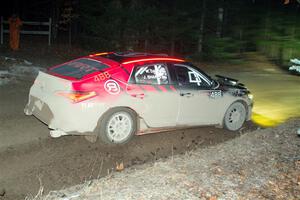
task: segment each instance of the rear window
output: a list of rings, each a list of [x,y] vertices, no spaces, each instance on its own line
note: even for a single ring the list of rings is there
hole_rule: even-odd
[[[67,63],[49,70],[50,72],[65,76],[72,77],[77,79],[81,79],[83,76],[108,68],[108,66],[98,61],[97,61],[90,59],[82,58],[84,59],[80,59],[73,61]]]

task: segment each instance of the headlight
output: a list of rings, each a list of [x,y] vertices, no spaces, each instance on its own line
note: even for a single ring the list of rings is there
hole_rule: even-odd
[[[253,94],[248,94],[248,98],[252,100],[253,100]]]

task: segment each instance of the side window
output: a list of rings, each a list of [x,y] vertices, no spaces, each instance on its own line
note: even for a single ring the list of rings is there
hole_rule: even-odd
[[[177,78],[179,85],[188,87],[201,88],[206,88],[210,86],[210,83],[208,79],[204,75],[192,68],[186,66],[176,65],[175,64],[175,69],[177,76]]]
[[[152,64],[154,65],[149,65],[137,66],[135,70],[134,78],[136,83],[139,84],[153,84],[160,85],[169,84],[169,79],[166,66],[162,64]]]

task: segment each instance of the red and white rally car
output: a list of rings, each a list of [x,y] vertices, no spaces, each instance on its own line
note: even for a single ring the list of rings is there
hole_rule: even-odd
[[[208,125],[221,126],[233,131],[240,129],[245,121],[251,119],[252,97],[247,88],[236,80],[218,75],[217,79],[213,79],[201,70],[182,59],[170,57],[166,55],[128,52],[124,53],[109,52],[111,53],[99,53],[83,57],[49,68],[47,72],[40,72],[30,90],[29,100],[24,110],[26,115],[33,115],[49,126],[51,137],[58,137],[64,135],[82,135],[99,136],[104,142],[120,144],[129,141],[135,135],[174,129],[175,128]]]

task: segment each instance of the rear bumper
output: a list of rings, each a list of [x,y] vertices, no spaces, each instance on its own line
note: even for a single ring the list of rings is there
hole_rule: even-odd
[[[72,82],[40,71],[35,81],[30,90],[28,102],[24,110],[25,114],[34,116],[49,126],[48,127],[55,131],[53,135],[61,135],[62,133],[71,134],[83,134],[94,131],[97,126],[98,120],[105,110],[103,104],[96,99],[92,98],[82,102],[77,103],[73,103],[67,98],[58,94],[60,91],[72,91],[73,89]]]
[[[89,101],[80,103],[74,104],[65,99],[55,100],[55,101],[49,97],[51,99],[47,99],[47,104],[43,98],[39,98],[30,94],[28,103],[25,107],[24,112],[27,115],[33,115],[37,118],[44,123],[48,125],[49,129],[58,131],[63,132],[67,135],[82,135],[93,134],[95,131],[100,117],[104,111],[104,106],[100,104]]]
[[[31,96],[30,95],[28,104],[26,105],[24,109],[24,113],[27,115],[33,115],[37,118],[44,123],[48,125],[54,117],[54,116],[48,105],[44,103],[39,99],[37,97]],[[38,106],[39,105],[41,106]]]

